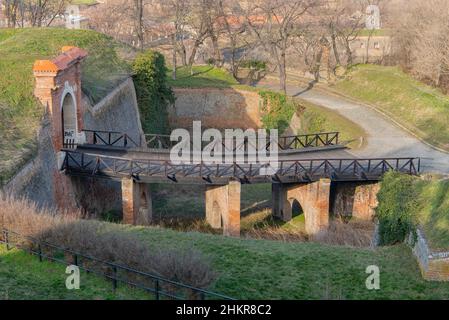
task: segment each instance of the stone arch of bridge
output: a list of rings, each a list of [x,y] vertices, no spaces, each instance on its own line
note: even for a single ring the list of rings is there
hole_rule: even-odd
[[[303,208],[301,204],[301,200],[297,197],[289,197],[284,200],[284,203],[282,213],[282,220],[287,222],[298,216],[303,215],[306,220],[306,213]]]

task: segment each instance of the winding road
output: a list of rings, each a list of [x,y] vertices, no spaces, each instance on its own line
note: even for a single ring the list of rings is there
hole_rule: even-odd
[[[364,148],[357,150],[351,150],[345,151],[358,158],[402,157],[418,157],[422,158],[422,172],[431,172],[436,173],[449,174],[449,154],[435,149],[428,145],[397,125],[381,113],[372,108],[361,103],[357,103],[317,89],[309,89],[297,86],[289,85],[286,92],[291,96],[300,98],[335,111],[341,115],[358,124],[367,132],[367,140]],[[278,89],[277,83],[265,81],[258,84],[258,86],[273,89]]]

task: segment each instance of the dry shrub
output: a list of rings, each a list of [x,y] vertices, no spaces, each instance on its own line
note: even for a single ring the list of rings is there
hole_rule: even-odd
[[[219,230],[212,228],[205,219],[192,218],[176,217],[177,218],[159,219],[154,221],[153,224],[158,226],[162,228],[167,228],[182,232],[196,232],[216,234],[220,234],[223,233]]]
[[[308,240],[308,236],[302,230],[298,229],[285,229],[279,226],[274,226],[268,223],[262,225],[258,224],[258,226],[246,231],[243,235],[247,238],[256,239],[261,239],[278,241],[287,242],[304,242]]]
[[[99,260],[121,265],[144,272],[157,275],[163,278],[201,288],[207,288],[215,280],[216,275],[212,270],[209,263],[198,251],[191,249],[183,250],[149,249],[138,237],[132,234],[121,232],[109,224],[91,220],[79,220],[79,213],[72,214],[37,208],[35,204],[25,200],[17,200],[10,197],[0,196],[0,227],[49,243],[68,249],[86,256],[93,257]],[[104,268],[103,264],[93,263],[87,259],[80,257],[81,263],[94,270],[105,272],[111,272],[111,268]],[[125,272],[128,279],[153,287],[154,283],[144,278]],[[48,252],[48,247],[44,253],[55,256],[56,252]],[[172,291],[168,286],[165,290]]]
[[[372,242],[374,231],[374,224],[371,222],[358,221],[356,222],[345,223],[339,220],[335,220],[330,223],[328,232],[327,232],[314,236],[312,240],[317,242],[322,243],[333,245],[340,245],[356,247],[368,247],[372,246]]]
[[[372,246],[372,241],[374,230],[374,225],[372,222],[358,221],[352,221],[347,223],[339,219],[331,220],[328,231],[312,237],[306,234],[304,228],[299,226],[297,227],[284,228],[283,226],[273,225],[268,222],[253,228],[245,232],[245,237],[253,239],[262,239],[289,242],[304,242],[308,241],[334,245],[340,245],[358,247],[367,247]]]

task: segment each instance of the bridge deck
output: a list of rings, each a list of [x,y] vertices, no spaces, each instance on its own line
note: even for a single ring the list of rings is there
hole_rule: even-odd
[[[174,164],[168,160],[160,159],[154,159],[154,155],[150,152],[140,152],[132,155],[125,153],[121,156],[106,154],[100,152],[90,153],[82,149],[76,150],[64,149],[66,155],[62,169],[67,174],[77,176],[92,176],[110,179],[121,179],[127,177],[132,177],[137,180],[148,183],[172,183],[176,182],[198,184],[224,184],[233,179],[239,180],[243,183],[263,183],[267,182],[284,183],[296,183],[316,181],[323,178],[328,178],[334,181],[379,181],[387,171],[394,170],[408,174],[415,175],[419,174],[420,168],[420,159],[416,158],[361,159],[338,158],[327,159],[323,158],[305,159],[281,159],[276,163],[278,167],[274,169],[262,164],[240,164],[236,163],[224,164],[199,163],[195,164]]]

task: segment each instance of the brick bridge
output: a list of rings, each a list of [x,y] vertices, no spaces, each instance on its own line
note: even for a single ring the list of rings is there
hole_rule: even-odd
[[[57,179],[58,205],[64,206],[63,197],[69,197],[71,186],[71,177],[91,177],[101,179],[120,180],[122,195],[123,221],[129,224],[143,224],[149,222],[152,216],[151,183],[205,184],[206,219],[213,228],[222,228],[225,236],[240,236],[240,200],[242,184],[272,183],[272,211],[274,216],[286,221],[291,220],[293,207],[299,203],[304,212],[307,234],[314,235],[324,231],[328,228],[331,207],[345,212],[349,211],[358,218],[372,219],[377,200],[378,182],[387,171],[394,170],[414,175],[420,174],[420,159],[414,158],[370,159],[338,158],[316,158],[304,159],[304,151],[320,151],[339,148],[338,133],[328,133],[287,137],[282,137],[278,143],[281,153],[277,169],[270,172],[264,165],[200,163],[175,165],[169,161],[167,149],[171,147],[167,136],[155,135],[141,137],[139,141],[132,140],[126,133],[84,130],[82,116],[84,111],[81,96],[80,63],[88,54],[79,48],[64,47],[62,54],[53,60],[35,61],[34,72],[36,81],[35,94],[46,107],[51,117],[53,146],[58,158]]]

